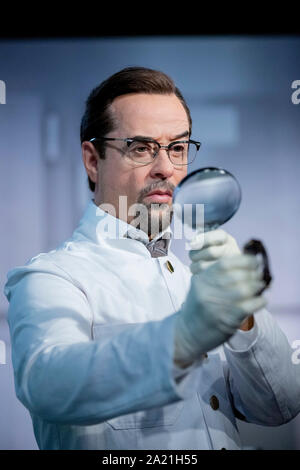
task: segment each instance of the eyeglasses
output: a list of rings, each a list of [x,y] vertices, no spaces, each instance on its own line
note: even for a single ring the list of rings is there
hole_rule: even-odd
[[[141,164],[148,164],[152,162],[161,149],[166,149],[169,158],[173,165],[179,166],[192,164],[201,145],[201,142],[195,141],[190,139],[188,140],[181,140],[175,141],[165,146],[160,144],[153,139],[129,138],[120,139],[120,138],[98,137],[100,138],[93,138],[88,141],[93,142],[100,140],[113,141],[121,141],[126,142],[127,146],[126,153],[131,160]]]

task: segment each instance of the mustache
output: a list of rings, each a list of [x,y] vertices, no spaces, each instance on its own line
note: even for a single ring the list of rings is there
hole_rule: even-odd
[[[166,191],[170,191],[173,194],[175,187],[176,186],[171,183],[162,182],[158,183],[154,183],[151,185],[145,188],[144,189],[141,193],[139,200],[141,200],[149,193],[156,190]]]

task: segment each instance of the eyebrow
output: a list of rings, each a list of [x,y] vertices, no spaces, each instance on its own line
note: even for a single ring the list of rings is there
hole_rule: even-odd
[[[155,141],[155,139],[154,138],[150,136],[137,135],[133,137],[130,138],[134,139],[138,139],[145,140]],[[171,139],[169,140],[174,141],[176,140],[184,137],[189,136],[189,131],[184,131],[184,132],[180,134],[175,136]]]

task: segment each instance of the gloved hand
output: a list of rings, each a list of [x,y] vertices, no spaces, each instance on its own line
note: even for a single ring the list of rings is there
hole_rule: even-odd
[[[237,244],[236,240],[228,233],[221,229],[215,230],[203,233],[198,233],[190,243],[190,247],[189,256],[192,262],[190,266],[190,269],[193,274],[201,271],[211,265],[219,259],[225,256],[230,256],[241,253],[241,251]]]
[[[229,256],[225,256],[215,262],[205,269],[192,275],[190,289],[184,303],[175,320],[175,340],[174,359],[177,364],[183,365],[196,359],[206,352],[219,346],[229,339],[247,316],[260,309],[266,305],[266,300],[261,296],[255,296],[265,285],[262,279],[261,263],[253,255],[245,254],[237,254]]]
[[[228,233],[221,229],[215,230],[203,233],[198,232],[190,244],[191,251],[189,252],[189,256],[192,262],[190,265],[190,269],[193,274],[198,273],[212,264],[222,257],[226,256],[230,256],[241,253],[241,251],[235,239]],[[245,331],[249,329],[253,326],[254,322],[253,312],[238,328]]]

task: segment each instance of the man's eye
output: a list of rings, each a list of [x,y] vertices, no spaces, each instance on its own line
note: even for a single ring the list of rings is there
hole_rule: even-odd
[[[183,145],[176,145],[172,147],[172,149],[174,152],[181,153],[185,150],[185,146]]]
[[[136,151],[139,153],[143,153],[149,151],[149,148],[146,146],[138,146],[135,148],[135,152]]]
[[[142,142],[138,142],[140,143],[135,142],[130,146],[130,150],[136,153],[142,154],[151,152],[152,148],[151,144],[149,144]]]

